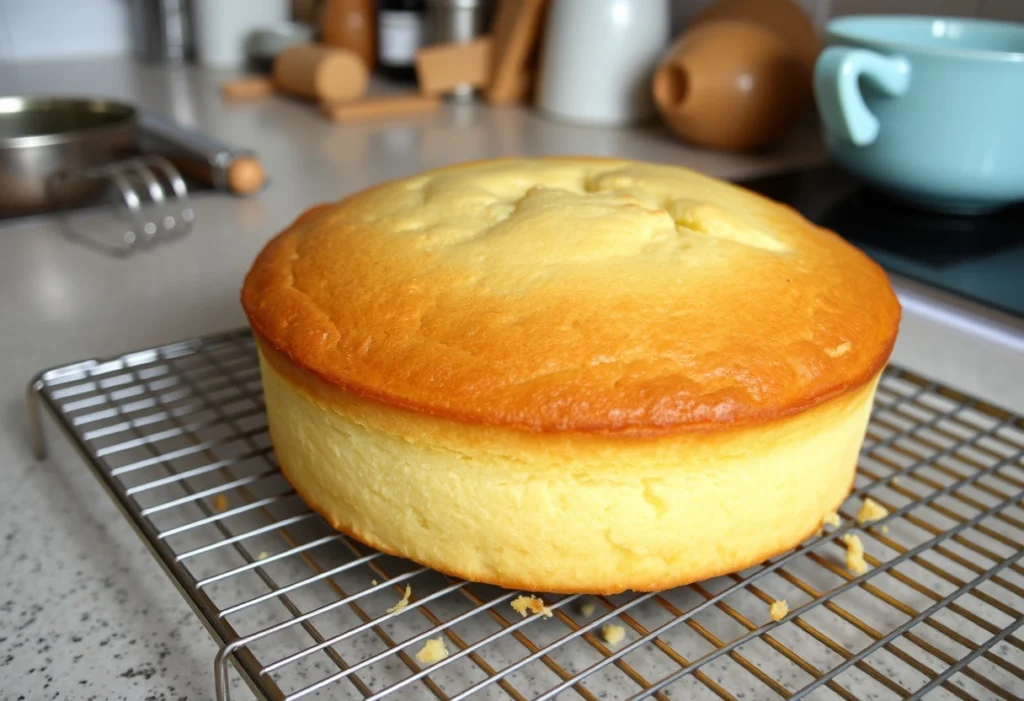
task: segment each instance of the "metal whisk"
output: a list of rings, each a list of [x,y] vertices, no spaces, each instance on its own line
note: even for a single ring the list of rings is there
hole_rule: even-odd
[[[191,229],[195,214],[189,202],[188,189],[180,173],[166,158],[156,155],[147,155],[87,169],[82,171],[62,173],[51,182],[56,201],[61,202],[60,192],[80,179],[106,181],[107,196],[113,196],[113,206],[72,211],[69,207],[62,207],[58,217],[62,231],[68,238],[109,255],[123,257],[145,248],[183,236]],[[111,226],[111,208],[119,225],[123,222],[124,226]]]

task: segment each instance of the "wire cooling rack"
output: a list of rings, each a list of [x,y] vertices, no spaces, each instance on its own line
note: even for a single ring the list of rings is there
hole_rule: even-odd
[[[217,699],[228,699],[228,661],[259,698],[392,698],[775,699],[885,699],[898,698],[1017,699],[1024,695],[1024,568],[1020,562],[1024,540],[1024,419],[892,366],[880,383],[853,493],[840,513],[842,526],[766,563],[736,574],[665,592],[598,597],[545,595],[555,616],[521,618],[509,604],[518,593],[458,580],[377,552],[333,531],[303,504],[278,472],[267,434],[254,343],[245,331],[51,369],[37,376],[29,390],[31,422],[37,453],[44,454],[39,405],[49,410],[221,647],[214,664]],[[870,569],[859,577],[846,569],[843,533],[859,533]],[[852,520],[867,495],[888,509],[890,515],[861,530]],[[418,663],[415,653],[434,638],[442,638],[451,655],[432,666]],[[790,613],[778,623],[769,616],[770,603],[786,599]],[[601,631],[608,623],[622,627],[626,637],[613,645]],[[413,594],[405,610],[390,612],[408,585]]]

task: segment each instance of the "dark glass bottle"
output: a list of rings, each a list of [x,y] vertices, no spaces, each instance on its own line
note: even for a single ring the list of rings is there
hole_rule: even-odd
[[[426,0],[378,0],[378,65],[381,71],[390,78],[401,80],[415,80],[414,62],[416,53],[425,43]]]

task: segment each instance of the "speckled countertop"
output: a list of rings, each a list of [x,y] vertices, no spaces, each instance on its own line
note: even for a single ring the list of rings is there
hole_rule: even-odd
[[[214,644],[193,613],[65,441],[50,430],[51,458],[39,464],[31,456],[24,416],[24,387],[39,369],[88,357],[101,357],[241,326],[244,320],[236,299],[240,280],[258,248],[300,210],[384,179],[455,161],[497,155],[567,153],[614,155],[683,164],[729,178],[823,159],[815,129],[800,129],[776,151],[752,157],[687,149],[659,126],[625,130],[575,128],[543,120],[525,109],[490,110],[481,106],[450,106],[435,116],[342,128],[325,122],[307,105],[281,98],[248,105],[224,105],[215,87],[225,76],[199,70],[144,66],[127,59],[112,59],[0,67],[0,93],[95,93],[126,99],[260,152],[272,179],[268,189],[248,200],[207,193],[196,197],[197,227],[189,237],[127,260],[108,259],[63,239],[49,218],[4,222],[0,227],[0,384],[4,416],[0,438],[0,693],[9,699],[204,699],[212,697]],[[1024,363],[1020,338],[968,323],[947,323],[932,308],[908,307],[895,359],[926,374],[1015,409],[1024,410]]]

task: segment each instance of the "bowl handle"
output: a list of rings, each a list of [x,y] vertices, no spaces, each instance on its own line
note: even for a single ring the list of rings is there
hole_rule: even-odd
[[[910,62],[902,56],[886,56],[867,49],[838,46],[832,46],[823,51],[816,62],[814,74],[814,92],[826,130],[859,146],[867,146],[877,139],[880,128],[879,119],[867,108],[858,82],[863,75],[869,85],[890,97],[902,96],[909,87],[911,74]]]

